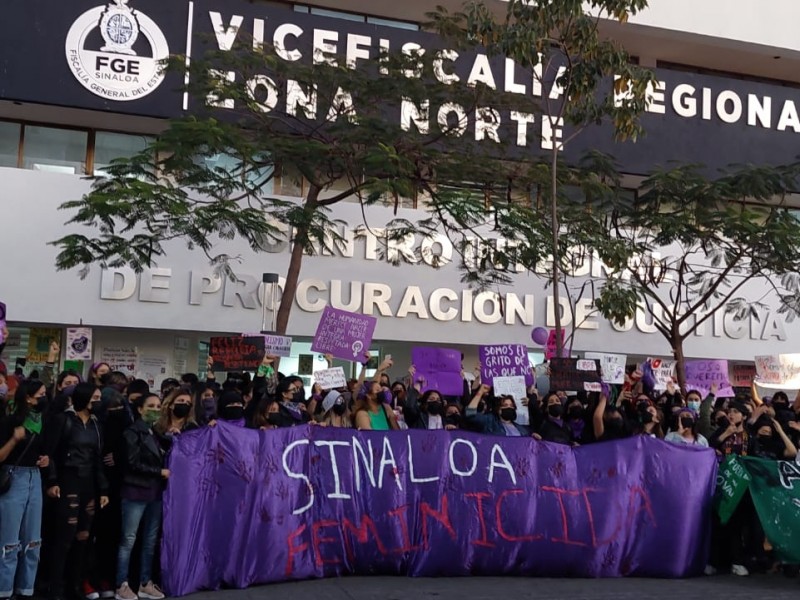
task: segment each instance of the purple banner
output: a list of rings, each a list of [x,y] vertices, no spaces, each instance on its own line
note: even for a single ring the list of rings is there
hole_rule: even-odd
[[[330,306],[326,306],[323,312],[311,346],[312,351],[324,354],[328,353],[337,358],[353,362],[364,362],[364,355],[370,348],[377,320],[375,317],[336,309]]]
[[[731,386],[729,374],[728,360],[690,360],[685,362],[685,367],[687,391],[694,390],[698,390],[705,396],[710,392],[711,386],[714,382],[718,385],[718,389],[716,393],[716,397],[734,397],[735,393]]]
[[[6,326],[6,304],[0,301],[0,344],[5,342],[3,330]]]
[[[492,386],[494,377],[525,376],[526,387],[534,385],[534,378],[531,369],[526,345],[507,344],[503,345],[479,346],[479,357],[481,365],[481,382]]]
[[[457,350],[434,347],[412,347],[412,363],[416,370],[416,380],[422,384],[422,392],[432,389],[444,395],[457,396],[463,396],[463,386],[461,352]]]
[[[701,574],[707,560],[710,516],[717,466],[714,451],[667,443],[644,436],[574,448],[523,438],[492,437],[462,432],[369,432],[308,426],[268,431],[245,430],[222,423],[177,437],[168,465],[172,474],[165,497],[162,569],[167,594],[177,597],[201,590],[351,574],[386,574],[420,576],[505,575],[595,577],[641,576],[674,578]]]

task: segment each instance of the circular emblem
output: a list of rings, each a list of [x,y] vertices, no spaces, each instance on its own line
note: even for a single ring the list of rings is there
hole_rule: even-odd
[[[90,92],[105,99],[117,101],[131,101],[144,97],[156,89],[164,79],[161,62],[169,56],[169,47],[165,36],[155,22],[146,15],[129,7],[128,0],[115,0],[106,6],[98,6],[83,13],[72,25],[67,35],[65,48],[67,61],[74,76]],[[93,46],[97,37],[90,36],[97,28],[104,44]]]

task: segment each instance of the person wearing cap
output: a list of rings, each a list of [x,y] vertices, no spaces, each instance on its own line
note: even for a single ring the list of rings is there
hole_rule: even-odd
[[[322,402],[322,412],[323,414],[321,424],[332,427],[345,428],[353,428],[353,423],[347,401],[344,394],[336,390],[332,390],[326,394]]]

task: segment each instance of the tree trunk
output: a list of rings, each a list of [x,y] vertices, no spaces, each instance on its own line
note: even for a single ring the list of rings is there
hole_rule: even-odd
[[[559,271],[560,262],[558,249],[559,241],[559,225],[557,199],[557,173],[558,145],[556,144],[553,152],[551,164],[551,196],[550,200],[552,236],[552,260],[551,283],[553,291],[553,296],[555,323],[556,357],[561,357],[563,354],[563,328],[561,322],[560,292],[559,287],[560,282]]]
[[[673,356],[676,361],[675,372],[679,388],[685,397],[687,392],[686,387],[685,359],[683,347],[683,339],[678,332],[673,332],[670,342],[672,347]]]
[[[308,241],[308,230],[301,227],[296,230],[289,264],[285,279],[285,283],[276,319],[276,335],[286,336],[291,311],[296,295],[304,252]],[[313,212],[317,206],[317,200],[320,190],[313,186],[307,195],[304,207],[306,212]]]

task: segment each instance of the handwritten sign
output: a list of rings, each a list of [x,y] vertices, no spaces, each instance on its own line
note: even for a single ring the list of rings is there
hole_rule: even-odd
[[[755,363],[756,369],[758,376],[758,386],[770,389],[800,389],[800,354],[782,354],[778,355],[755,356]]]
[[[755,365],[745,364],[736,364],[731,366],[730,372],[731,374],[731,383],[733,387],[747,387],[749,388],[753,380],[757,377],[757,373]]]
[[[716,394],[719,397],[731,397],[736,396],[729,380],[728,360],[690,360],[685,362],[686,382],[688,390],[696,389],[704,396],[710,392],[712,383],[716,383],[718,387]]]
[[[517,423],[523,425],[529,425],[529,415],[527,407],[523,405],[523,400],[527,400],[526,381],[522,374],[517,376],[495,376],[492,384],[495,397],[504,396],[511,396],[514,400],[517,411]]]
[[[586,352],[584,356],[588,359],[598,360],[600,363],[602,376],[602,381],[609,384],[625,384],[625,371],[627,360],[627,356],[618,354],[598,353]]]
[[[176,598],[204,589],[348,575],[364,575],[381,569],[408,576],[504,575],[524,569],[528,577],[568,573],[576,577],[685,577],[697,574],[706,559],[708,535],[706,524],[717,466],[713,450],[692,451],[643,436],[574,448],[537,442],[531,438],[505,438],[457,431],[440,435],[426,431],[364,432],[332,427],[289,427],[267,432],[237,427],[222,422],[176,438],[167,463],[172,475],[164,497],[162,574],[166,593]],[[244,524],[241,515],[255,516]]]
[[[377,321],[376,317],[349,312],[326,306],[321,317],[311,348],[312,351],[331,355],[344,360],[361,362],[365,352],[369,350]]]
[[[209,354],[213,357],[213,368],[214,372],[248,370],[256,370],[262,362],[265,354],[264,336],[247,337],[233,336],[231,337],[211,337]]]
[[[137,347],[119,346],[101,347],[99,361],[107,363],[112,371],[119,371],[129,375],[134,375],[137,369],[138,357],[138,352]]]
[[[29,336],[29,343],[26,358],[32,363],[45,363],[48,357],[50,346],[52,341],[60,341],[61,337],[61,329],[57,328],[31,328]]]
[[[319,384],[323,390],[329,390],[344,387],[346,387],[347,384],[343,366],[317,371],[314,374],[315,382]]]
[[[66,358],[69,360],[79,360],[90,361],[92,358],[92,328],[67,328]]]
[[[525,345],[508,344],[504,345],[479,346],[479,355],[481,366],[481,381],[491,386],[495,377],[503,377],[522,376],[527,386],[533,385],[534,379],[530,366],[527,349]]]
[[[287,357],[291,356],[292,342],[293,341],[291,337],[281,336],[270,334],[263,334],[259,332],[257,333],[243,333],[242,337],[263,337],[265,344],[265,354],[270,356],[283,357]]]
[[[581,360],[569,358],[553,358],[550,362],[550,391],[577,391],[586,389],[584,384],[591,383],[601,384],[600,368],[599,361],[585,359]]]
[[[412,363],[416,369],[416,381],[422,383],[422,391],[433,389],[444,395],[461,396],[463,392],[463,381],[460,373],[462,368],[460,351],[451,349],[432,347],[413,347],[412,352]]]
[[[649,358],[647,359],[651,366],[654,380],[654,389],[658,391],[666,390],[669,383],[675,383],[674,373],[676,364],[676,360],[668,360],[657,358]]]

